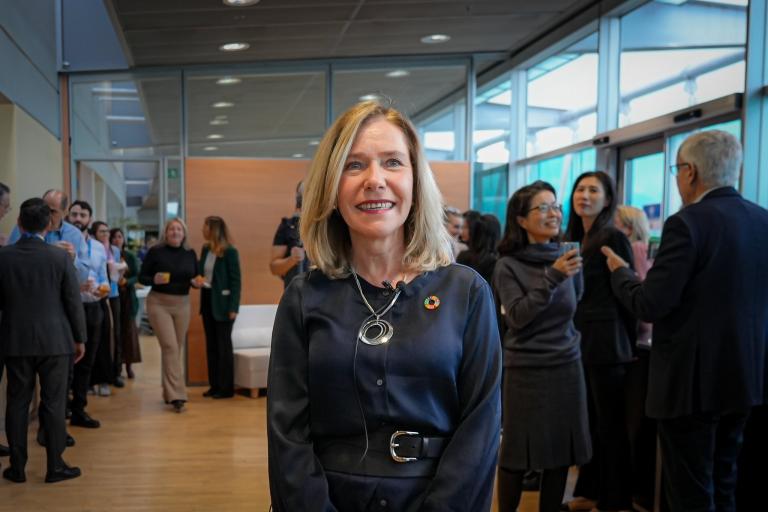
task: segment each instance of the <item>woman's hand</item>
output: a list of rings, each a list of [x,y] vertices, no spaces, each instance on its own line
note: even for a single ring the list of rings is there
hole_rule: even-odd
[[[238,313],[236,312],[229,312],[229,319],[233,321],[236,319]]]
[[[578,249],[572,249],[561,256],[556,260],[552,266],[554,269],[570,277],[576,275],[581,269],[583,260],[579,253]]]
[[[160,285],[164,284],[168,284],[170,281],[170,273],[166,272],[156,272],[153,279],[154,284]]]
[[[196,276],[190,281],[192,286],[196,288],[202,288],[205,284],[205,280],[204,276],[200,275]]]

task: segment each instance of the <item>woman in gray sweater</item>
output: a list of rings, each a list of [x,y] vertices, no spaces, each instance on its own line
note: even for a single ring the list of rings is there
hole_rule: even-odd
[[[499,512],[515,512],[521,498],[523,475],[528,470],[543,470],[539,510],[543,512],[558,511],[563,496],[569,465],[586,463],[592,456],[587,416],[585,383],[580,358],[580,336],[573,323],[573,316],[583,289],[581,275],[582,260],[576,248],[562,254],[558,240],[563,215],[552,186],[540,180],[516,191],[508,203],[505,234],[499,246],[500,257],[494,272],[493,287],[507,330],[503,340],[505,370],[502,389],[503,431],[498,476]]]

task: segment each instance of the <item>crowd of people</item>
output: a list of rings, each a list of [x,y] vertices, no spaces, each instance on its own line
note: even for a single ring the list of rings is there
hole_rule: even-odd
[[[240,260],[226,225],[219,216],[206,217],[202,230],[205,241],[199,258],[187,243],[187,227],[179,217],[168,221],[159,240],[144,253],[143,262],[127,248],[124,230],[93,218],[93,207],[81,199],[70,203],[62,190],[49,190],[41,197],[22,202],[18,221],[1,251],[4,260],[0,291],[1,324],[0,353],[8,370],[8,395],[6,421],[9,447],[0,446],[0,455],[10,455],[10,466],[3,471],[3,478],[19,483],[26,480],[28,411],[37,374],[41,384],[38,443],[46,447],[48,455],[47,483],[79,477],[80,468],[68,466],[61,457],[65,448],[75,446],[75,439],[66,430],[66,418],[70,426],[94,429],[102,426],[87,410],[89,396],[111,396],[113,388],[124,388],[123,368],[129,380],[135,377],[132,365],[141,362],[137,317],[140,308],[135,288],[150,285],[146,308],[150,323],[162,350],[162,397],[177,412],[183,412],[187,398],[180,356],[190,320],[189,290],[193,287],[203,290],[200,310],[205,328],[211,390],[204,395],[214,398],[231,398],[234,394],[231,330],[240,306]],[[9,188],[0,183],[0,218],[9,211]]]
[[[569,511],[624,512],[653,501],[656,436],[660,439],[665,499],[672,512],[735,512],[736,463],[751,410],[768,404],[768,261],[759,250],[768,246],[768,211],[742,198],[735,188],[742,163],[739,140],[721,130],[695,133],[681,145],[673,171],[684,208],[666,220],[656,258],[649,258],[649,227],[642,210],[620,205],[613,178],[603,171],[588,171],[575,178],[565,213],[551,184],[539,180],[516,190],[508,202],[503,231],[496,216],[445,207],[414,127],[399,111],[372,100],[352,106],[335,121],[319,144],[306,179],[296,187],[295,215],[283,219],[274,238],[269,269],[286,284],[273,327],[267,406],[269,484],[275,512],[384,510],[481,512],[489,510],[496,480],[499,512],[517,511],[528,476],[536,475],[540,512]],[[141,360],[135,331],[136,285],[151,286],[146,309],[162,352],[162,396],[176,413],[185,410],[187,399],[180,356],[190,320],[190,289],[200,289],[210,388],[204,396],[229,399],[234,393],[231,330],[238,311],[241,289],[239,256],[223,218],[206,217],[200,256],[189,247],[187,226],[180,218],[170,219],[141,263],[126,249],[124,232],[93,220],[93,208],[83,200],[68,205],[64,192],[53,190],[22,203],[17,227],[0,253],[0,351],[8,370],[8,436],[12,464],[2,474],[13,482],[25,481],[27,411],[35,372],[41,378],[40,441],[48,447],[48,482],[74,478],[81,473],[62,460],[63,445],[75,443],[65,432],[65,413],[73,427],[99,428],[100,423],[86,412],[89,388],[102,396],[123,385],[122,368]],[[59,336],[38,330],[26,309],[39,302],[57,323]],[[562,502],[571,466],[579,467],[573,500]],[[0,186],[0,216],[8,212],[7,187]]]
[[[682,144],[673,171],[685,207],[666,222],[656,260],[649,258],[649,225],[642,210],[619,204],[613,179],[602,171],[585,172],[576,178],[564,213],[552,186],[540,180],[515,191],[508,204],[503,235],[495,216],[443,206],[414,128],[396,109],[365,101],[340,116],[321,141],[305,182],[303,206],[282,231],[301,235],[289,250],[286,237],[275,236],[273,272],[287,280],[273,332],[268,391],[269,474],[274,511],[335,510],[488,511],[496,473],[499,512],[516,511],[529,474],[538,472],[539,510],[631,511],[636,504],[653,507],[656,435],[661,439],[664,492],[669,511],[735,511],[736,462],[750,409],[768,403],[768,293],[761,278],[768,274],[768,260],[756,255],[768,242],[768,212],[742,198],[735,189],[742,160],[739,141],[723,131],[706,131],[691,136]],[[570,466],[580,467],[572,501],[562,502]],[[310,260],[310,270],[295,277],[286,271]],[[436,213],[442,213],[443,229],[438,228]]]

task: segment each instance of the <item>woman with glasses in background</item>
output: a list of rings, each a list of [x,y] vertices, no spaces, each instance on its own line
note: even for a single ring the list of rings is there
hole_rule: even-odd
[[[562,213],[551,184],[537,181],[514,192],[508,204],[505,234],[499,246],[499,256],[493,279],[494,289],[507,329],[503,340],[505,369],[502,388],[503,430],[498,473],[499,512],[516,512],[522,495],[524,473],[529,470],[542,470],[539,505],[540,512],[558,512],[563,497],[569,466],[586,463],[592,457],[587,416],[586,390],[581,360],[579,332],[574,327],[573,318],[583,287],[581,277],[582,260],[577,249],[566,250],[559,242]]]
[[[627,378],[630,364],[635,361],[636,319],[618,301],[611,290],[610,273],[600,247],[606,245],[632,265],[633,260],[630,242],[613,224],[617,204],[614,184],[610,176],[601,171],[582,173],[576,180],[572,190],[566,239],[580,243],[582,248],[584,284],[584,293],[575,315],[575,324],[581,335],[581,350],[587,385],[594,457],[590,463],[581,467],[574,494],[577,498],[567,504],[569,510],[623,511],[632,509],[632,483],[630,447],[625,415]]]

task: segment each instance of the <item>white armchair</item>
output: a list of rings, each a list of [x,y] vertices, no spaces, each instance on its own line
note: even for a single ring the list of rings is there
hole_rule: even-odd
[[[267,376],[271,346],[272,329],[278,305],[241,305],[233,327],[232,335],[234,358],[234,383],[236,388],[245,388],[250,390],[252,397],[258,396],[258,390],[267,388]]]

